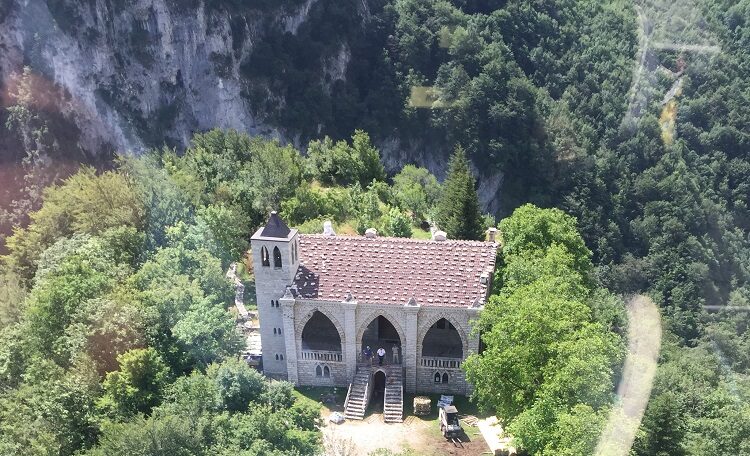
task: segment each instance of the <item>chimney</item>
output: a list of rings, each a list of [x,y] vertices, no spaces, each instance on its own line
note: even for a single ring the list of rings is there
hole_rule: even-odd
[[[377,236],[377,230],[373,228],[368,228],[365,232],[365,237],[368,238],[376,238]]]
[[[331,221],[325,221],[323,225],[323,234],[326,236],[335,236],[336,234],[333,228]]]
[[[487,230],[488,237],[488,241],[491,242],[496,242],[496,240],[497,228],[493,227],[492,227]]]
[[[432,240],[437,241],[446,241],[447,237],[447,233],[439,230],[434,232],[432,236]]]

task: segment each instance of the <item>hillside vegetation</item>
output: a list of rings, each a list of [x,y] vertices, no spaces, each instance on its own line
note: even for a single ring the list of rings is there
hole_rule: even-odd
[[[278,21],[268,21],[256,47],[242,57],[237,77],[252,111],[305,149],[305,157],[286,144],[219,130],[193,135],[185,150],[162,147],[174,122],[132,121],[135,129],[147,130],[154,152],[101,165],[108,172],[84,170],[61,182],[63,158],[88,159],[75,145],[78,132],[59,114],[48,111],[27,84],[10,87],[2,146],[22,169],[3,227],[18,226],[6,242],[0,316],[4,328],[0,354],[1,412],[8,451],[69,453],[107,441],[106,432],[124,432],[122,427],[98,424],[131,405],[106,406],[108,373],[121,371],[132,353],[153,364],[155,380],[166,365],[169,381],[198,370],[207,379],[236,348],[221,269],[247,249],[247,237],[272,208],[303,231],[317,231],[328,217],[340,231],[352,233],[374,226],[387,235],[426,236],[422,221],[435,220],[453,236],[475,237],[494,221],[475,210],[474,177],[479,180],[479,200],[486,201],[507,235],[495,289],[480,323],[488,355],[471,361],[478,400],[498,413],[524,446],[538,454],[586,454],[595,442],[576,438],[583,429],[595,436],[616,384],[622,347],[619,295],[646,292],[661,309],[665,333],[653,392],[632,452],[641,455],[750,454],[750,314],[750,46],[750,1],[696,0],[690,2],[562,0],[547,2],[450,0],[373,0],[365,2],[318,0],[295,33],[287,33]],[[512,316],[538,322],[545,330],[528,338],[523,326],[511,335],[539,357],[520,363],[514,377],[492,375],[492,367],[514,358],[503,340]],[[586,398],[560,387],[569,381],[550,373],[558,367],[576,367],[576,341],[591,341],[586,347],[601,370],[580,377]],[[249,12],[240,2],[206,2],[213,14],[230,14],[239,22],[271,4]],[[158,426],[159,411],[178,400],[164,392],[153,402],[135,407]],[[535,242],[513,244],[514,237],[549,226],[567,228]],[[60,28],[81,4],[49,1]],[[667,102],[669,131],[660,124],[664,98],[679,78],[681,87]],[[329,63],[347,53],[344,77],[330,77]],[[281,451],[306,451],[308,441],[268,443]],[[567,318],[550,327],[540,301]],[[449,153],[457,150],[456,171],[442,184]],[[106,357],[96,347],[100,338],[120,341]],[[471,209],[466,225],[454,223],[462,207]],[[26,82],[43,71],[31,60]],[[489,398],[494,391],[519,392],[515,397]],[[110,333],[123,327],[143,329],[132,335]],[[210,416],[235,415],[218,407]],[[29,429],[12,423],[46,423]],[[303,422],[291,434],[310,431]],[[96,310],[122,307],[122,314]],[[497,194],[487,182],[500,182]]]

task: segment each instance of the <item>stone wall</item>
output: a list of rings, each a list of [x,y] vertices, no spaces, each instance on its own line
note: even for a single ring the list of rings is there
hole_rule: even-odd
[[[341,362],[325,362],[305,361],[297,360],[298,383],[301,385],[314,386],[329,386],[348,387],[351,379],[347,374],[347,367],[345,363]],[[330,377],[316,376],[316,366],[320,366],[322,371],[326,365],[330,371]]]
[[[429,368],[419,367],[417,370],[417,393],[433,393],[469,395],[472,390],[471,385],[466,381],[464,372],[460,369],[449,369]],[[448,383],[442,383],[442,378],[444,373],[448,373]],[[435,383],[435,377],[436,372],[441,376],[441,383]]]

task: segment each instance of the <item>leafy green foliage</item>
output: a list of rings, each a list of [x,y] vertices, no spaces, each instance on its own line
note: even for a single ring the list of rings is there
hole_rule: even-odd
[[[117,419],[127,419],[139,413],[150,413],[151,409],[160,403],[164,389],[168,381],[169,370],[157,352],[152,348],[135,349],[118,356],[119,370],[108,373],[102,385],[104,393],[97,405],[106,414]]]
[[[430,216],[429,212],[435,207],[440,197],[441,187],[434,175],[424,168],[419,168],[413,165],[405,165],[402,170],[392,178],[394,182],[393,187],[394,195],[400,206],[410,213],[414,221],[421,221],[426,219]]]
[[[334,184],[347,185],[358,183],[363,186],[367,186],[374,180],[385,180],[384,168],[381,162],[379,152],[372,144],[368,134],[360,130],[356,130],[352,137],[351,145],[344,141],[333,142],[328,136],[321,141],[315,140],[310,142],[308,149],[308,164],[309,170],[313,177],[323,183],[330,185]]]
[[[23,312],[24,301],[26,294],[26,290],[21,286],[19,277],[11,271],[7,270],[7,268],[3,268],[4,270],[0,276],[0,329],[4,328],[19,320]]]
[[[31,223],[27,229],[18,228],[7,240],[7,245],[10,252],[4,261],[28,283],[34,276],[40,255],[57,240],[77,233],[98,234],[110,228],[123,227],[141,228],[143,220],[143,208],[134,188],[124,174],[108,172],[97,175],[91,168],[85,168],[78,173],[65,180],[60,186],[50,187],[45,190],[44,205],[37,211],[31,214]]]
[[[479,320],[479,330],[486,349],[481,355],[471,355],[464,364],[469,379],[475,386],[474,396],[481,405],[495,410],[520,445],[533,454],[556,454],[563,450],[572,454],[587,454],[592,452],[597,440],[589,435],[598,433],[613,397],[615,375],[623,357],[623,342],[614,331],[617,312],[593,312],[591,300],[604,298],[601,293],[594,293],[587,275],[590,271],[590,253],[583,243],[572,218],[558,210],[527,205],[516,210],[512,216],[500,222],[503,235],[503,267],[498,273],[502,286],[491,298]],[[577,424],[587,422],[588,432],[584,434]],[[573,440],[580,453],[571,452]],[[550,220],[558,220],[559,224],[548,224]],[[603,302],[596,307],[608,307]],[[609,303],[613,308],[620,303]]]
[[[411,221],[409,217],[396,208],[391,208],[385,216],[386,218],[384,233],[385,235],[399,237],[404,237],[408,238],[412,236],[412,230]]]

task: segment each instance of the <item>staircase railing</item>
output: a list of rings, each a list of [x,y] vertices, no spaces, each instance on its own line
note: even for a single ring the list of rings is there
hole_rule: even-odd
[[[371,394],[370,388],[369,377],[368,380],[365,386],[365,392],[364,399],[363,412],[366,412],[370,399],[370,392]]]
[[[348,406],[349,401],[352,387],[352,383],[350,383],[348,389],[344,405],[344,411],[346,411]]]

